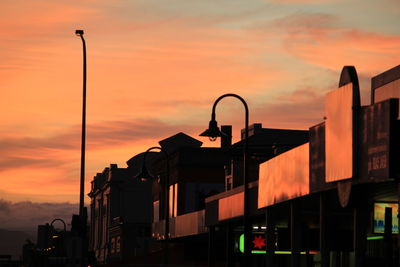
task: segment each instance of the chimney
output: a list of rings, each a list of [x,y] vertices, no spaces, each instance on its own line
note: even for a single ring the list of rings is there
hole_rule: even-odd
[[[248,135],[249,137],[253,135],[257,134],[262,131],[263,127],[262,129],[262,123],[255,123],[250,125],[249,124],[249,128]],[[245,137],[245,129],[242,129],[241,132],[241,139],[242,141]]]
[[[230,125],[222,125],[221,127],[221,131],[223,134],[220,139],[221,139],[221,143],[220,147],[222,148],[226,147],[231,146],[232,142],[232,126]]]

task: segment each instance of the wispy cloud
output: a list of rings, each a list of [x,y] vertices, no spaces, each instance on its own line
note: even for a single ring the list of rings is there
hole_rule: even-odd
[[[79,155],[81,136],[81,130],[80,126],[75,126],[65,131],[53,136],[38,138],[29,137],[13,138],[5,138],[0,141],[0,151],[3,156],[0,160],[0,171],[20,167],[58,167],[71,159],[70,157],[64,158],[60,154],[73,152]],[[156,119],[143,120],[139,120],[113,121],[89,124],[87,130],[87,147],[89,151],[103,150],[120,146],[127,146],[150,139],[162,139],[167,135],[173,133],[179,129],[191,129],[194,125],[181,125],[169,124]]]
[[[324,100],[325,93],[335,88],[332,85],[332,88],[324,88],[306,87],[300,88],[286,95],[277,97],[277,99],[271,100],[268,104],[261,106],[257,106],[254,113],[256,120],[265,122],[263,127],[299,129],[305,129],[322,121],[323,120]]]
[[[58,191],[60,195],[69,196],[75,194],[78,187],[80,146],[80,126],[74,126],[65,131],[53,136],[36,138],[32,137],[9,138],[3,138],[0,143],[0,151],[2,155],[0,162],[0,176],[6,183],[1,184],[0,189],[10,194],[22,194],[34,196],[47,196],[54,199],[53,195]],[[157,144],[157,141],[183,130],[193,129],[193,125],[173,124],[166,123],[156,119],[143,120],[111,121],[88,125],[87,134],[87,161],[88,165],[86,169],[87,176],[86,187],[88,191],[92,175],[111,163],[124,163],[132,156],[143,151],[146,147]],[[21,199],[15,195],[13,199]],[[9,179],[12,175],[13,179]]]
[[[374,32],[369,32],[355,28],[340,26],[340,21],[338,17],[326,14],[295,14],[276,21],[275,24],[278,28],[286,31],[286,36],[283,38],[285,47],[289,53],[311,64],[335,70],[339,69],[344,65],[351,65],[360,66],[364,72],[371,75],[396,64],[400,61],[400,57],[397,52],[400,41],[400,35],[393,35]]]

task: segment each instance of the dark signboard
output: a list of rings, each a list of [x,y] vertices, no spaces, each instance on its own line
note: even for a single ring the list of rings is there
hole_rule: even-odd
[[[362,112],[362,125],[361,140],[360,175],[360,181],[382,180],[383,179],[394,178],[396,165],[394,161],[398,160],[398,156],[399,150],[396,144],[398,137],[396,128],[398,124],[397,118],[398,114],[398,99],[391,99],[377,103],[371,106],[363,107]]]
[[[323,190],[325,187],[326,182],[325,181],[325,123],[321,123],[315,126],[314,126],[309,129],[310,137],[310,192],[315,192]]]

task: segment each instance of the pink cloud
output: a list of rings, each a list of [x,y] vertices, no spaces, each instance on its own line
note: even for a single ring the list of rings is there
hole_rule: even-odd
[[[54,136],[36,138],[32,137],[13,137],[3,138],[0,143],[0,151],[3,156],[0,160],[0,173],[5,183],[1,184],[0,189],[11,195],[12,199],[20,199],[20,197],[12,195],[19,194],[34,196],[38,199],[54,199],[54,194],[58,192],[70,201],[72,195],[77,194],[79,172],[80,142],[80,127],[75,126]],[[90,191],[89,186],[93,176],[111,163],[117,163],[124,167],[127,160],[134,155],[139,153],[151,146],[156,145],[158,141],[181,131],[200,133],[200,127],[188,124],[170,124],[154,119],[152,120],[141,120],[113,121],[91,124],[87,127],[86,176],[86,192]]]

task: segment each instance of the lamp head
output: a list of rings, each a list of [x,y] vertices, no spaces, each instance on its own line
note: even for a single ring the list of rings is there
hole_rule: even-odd
[[[209,123],[209,128],[204,131],[204,132],[199,135],[201,136],[205,136],[209,137],[210,141],[214,141],[218,138],[216,137],[220,137],[222,134],[219,128],[216,120],[212,119]]]
[[[134,176],[134,178],[140,180],[144,182],[145,181],[151,180],[155,178],[148,172],[148,171],[145,165],[143,165],[141,172]]]
[[[76,30],[75,33],[77,36],[82,36],[84,33],[84,31],[82,30]]]

